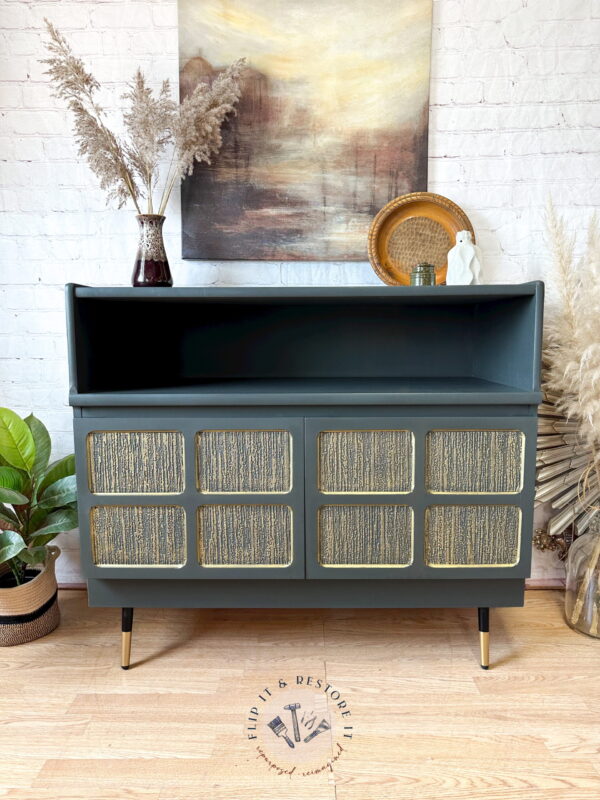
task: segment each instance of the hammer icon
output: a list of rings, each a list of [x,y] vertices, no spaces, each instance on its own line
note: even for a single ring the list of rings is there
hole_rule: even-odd
[[[296,710],[301,707],[299,703],[291,704],[284,706],[285,710],[290,710],[292,715],[292,719],[294,735],[295,742],[300,742],[301,739],[299,729]]]

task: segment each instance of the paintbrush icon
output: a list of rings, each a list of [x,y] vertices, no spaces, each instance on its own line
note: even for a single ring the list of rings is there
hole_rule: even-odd
[[[287,736],[287,728],[286,726],[279,716],[278,716],[271,720],[268,725],[276,736],[284,738],[284,739],[290,748],[295,748],[294,742]]]
[[[304,744],[310,741],[314,738],[321,733],[326,731],[330,729],[330,725],[326,719],[322,719],[317,728],[304,739]]]

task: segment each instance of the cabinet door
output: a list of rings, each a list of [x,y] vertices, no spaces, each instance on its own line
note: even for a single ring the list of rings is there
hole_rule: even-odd
[[[385,578],[520,577],[529,573],[532,519],[536,418],[407,418],[356,418],[344,420],[311,419],[306,422],[306,458],[307,576],[313,578]]]
[[[264,419],[173,418],[153,419],[84,418],[75,420],[79,507],[83,560],[89,577],[120,578],[304,578],[304,532],[303,421],[296,419],[277,420],[275,425]]]
[[[407,419],[391,419],[355,418],[341,420],[312,419],[306,421],[307,577],[318,578],[397,577],[410,568],[414,561],[415,520],[414,495],[416,476],[415,432]]]
[[[468,420],[468,425],[456,420],[432,420],[425,431],[424,448],[424,476],[425,504],[423,520],[423,561],[432,573],[443,577],[455,575],[472,576],[476,573],[496,578],[502,575],[523,577],[529,574],[532,534],[537,420],[514,418]]]

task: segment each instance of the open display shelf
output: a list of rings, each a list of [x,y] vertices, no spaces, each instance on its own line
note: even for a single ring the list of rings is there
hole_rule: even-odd
[[[73,288],[72,388],[71,401],[74,405],[91,405],[99,397],[107,404],[122,404],[124,398],[156,402],[171,394],[176,404],[243,401],[249,393],[270,402],[271,396],[298,395],[310,402],[333,396],[351,403],[357,395],[379,402],[447,402],[467,395],[486,403],[509,396],[517,402],[534,402],[538,388],[534,365],[539,356],[539,341],[531,334],[538,313],[535,283],[511,287],[426,287],[328,290],[202,289],[157,290]]]

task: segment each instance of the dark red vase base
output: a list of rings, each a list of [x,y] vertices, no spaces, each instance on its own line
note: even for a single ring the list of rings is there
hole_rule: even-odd
[[[133,287],[172,287],[173,282],[169,267],[168,261],[142,260],[138,259],[135,261],[132,281]]]

